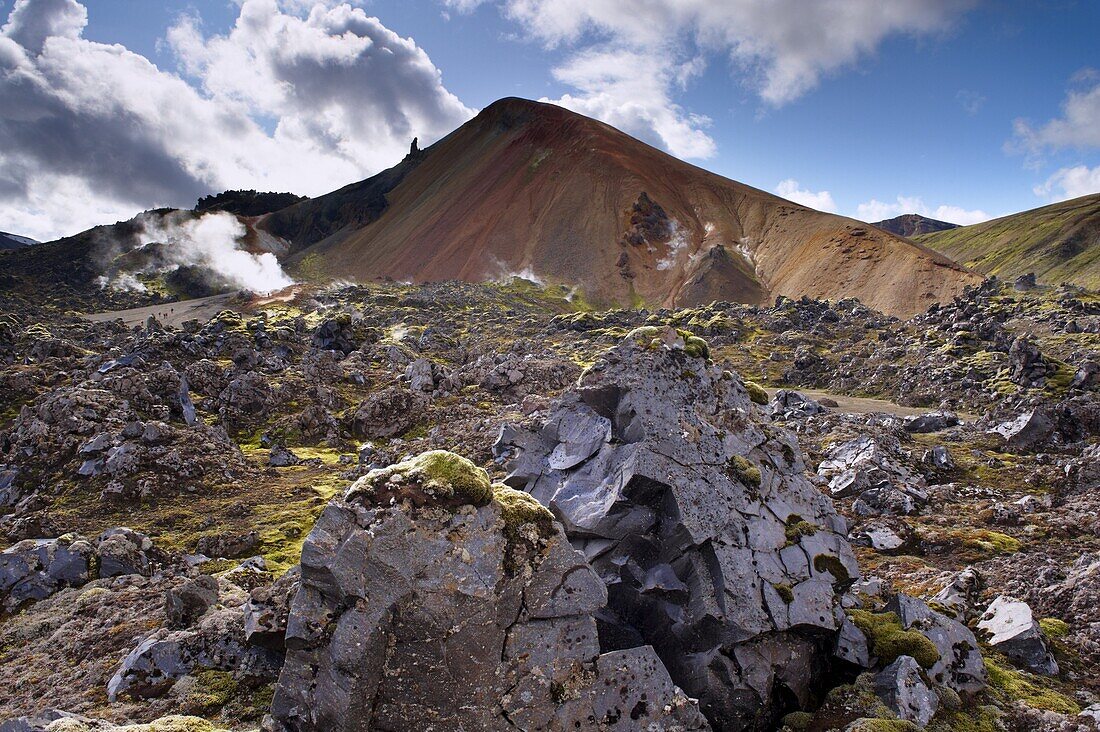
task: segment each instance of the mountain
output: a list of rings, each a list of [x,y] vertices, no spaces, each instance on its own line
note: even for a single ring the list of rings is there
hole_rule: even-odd
[[[599,305],[690,305],[721,299],[760,304],[777,296],[855,297],[888,313],[905,316],[924,310],[931,302],[950,298],[980,279],[948,258],[922,246],[854,220],[819,212],[682,162],[607,125],[556,106],[512,98],[495,102],[453,133],[425,150],[414,148],[400,164],[369,179],[259,218],[256,226],[290,242],[290,264],[338,277],[427,281],[454,279],[473,281],[522,275],[554,283],[578,285],[587,301]]]
[[[918,237],[919,241],[983,273],[1009,279],[1033,271],[1040,282],[1055,284],[1065,281],[1092,288],[1100,288],[1100,194],[1094,194],[973,225]]]
[[[198,200],[194,210],[198,212],[217,211],[225,211],[239,216],[250,217],[258,216],[285,208],[306,199],[293,193],[261,192],[249,188],[249,190],[230,190],[214,195],[204,196]]]
[[[33,245],[38,243],[37,241],[29,238],[0,231],[0,250],[4,250],[19,249],[24,247]]]
[[[899,236],[910,238],[924,234],[959,228],[958,224],[940,221],[916,214],[905,214],[897,217],[873,223],[872,225]]]

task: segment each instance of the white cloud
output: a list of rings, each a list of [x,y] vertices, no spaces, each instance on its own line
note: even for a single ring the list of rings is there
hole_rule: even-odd
[[[672,70],[665,61],[627,50],[611,51],[589,50],[576,55],[553,71],[555,78],[580,91],[579,95],[566,94],[557,99],[543,99],[603,121],[657,147],[663,147],[679,157],[692,158],[708,158],[716,152],[715,142],[702,130],[711,123],[708,118],[689,115],[671,100],[668,79]]]
[[[823,78],[874,53],[884,39],[897,34],[926,34],[946,31],[976,0],[827,0],[723,0],[648,0],[625,7],[621,0],[441,0],[446,7],[465,13],[490,2],[523,28],[528,37],[552,48],[565,48],[570,55],[558,70],[557,78],[569,84],[578,63],[591,70],[598,60],[615,69],[623,58],[643,59],[636,70],[657,93],[624,99],[620,74],[586,74],[577,94],[567,94],[560,102],[610,122],[613,112],[632,126],[630,131],[658,141],[673,153],[685,157],[707,157],[715,147],[701,123],[675,103],[675,91],[687,81],[680,70],[689,67],[688,79],[699,73],[707,60],[714,57],[732,65],[767,105],[779,108],[816,87]],[[629,101],[630,112],[622,111]]]
[[[87,14],[76,0],[18,0],[0,34],[0,224],[6,229],[43,240],[133,215],[138,210],[156,205],[191,206],[199,195],[236,187],[282,190],[316,195],[361,178],[399,160],[414,135],[427,145],[473,114],[443,86],[439,72],[416,44],[391,32],[359,8],[316,1],[304,17],[273,0],[243,0],[236,25],[227,36],[205,37],[197,18],[185,17],[170,31],[168,40],[193,84],[121,46],[96,43],[81,37]]]
[[[835,213],[837,208],[830,192],[826,191],[815,192],[800,188],[799,181],[792,179],[787,179],[780,182],[774,191],[780,196],[796,203],[821,211]]]
[[[1100,192],[1100,166],[1090,168],[1084,165],[1079,165],[1073,167],[1061,168],[1052,175],[1042,185],[1033,189],[1036,195],[1055,201],[1067,200]]]
[[[1078,72],[1071,81],[1080,84],[1092,82],[1092,86],[1070,91],[1062,107],[1063,115],[1035,128],[1028,120],[1018,119],[1014,122],[1015,147],[1021,147],[1034,155],[1045,149],[1055,150],[1069,148],[1081,149],[1100,148],[1100,83],[1096,83],[1097,73],[1092,69],[1085,69]]]
[[[905,214],[916,214],[941,221],[963,225],[969,225],[986,221],[994,217],[982,210],[970,210],[950,205],[940,205],[933,209],[926,205],[920,197],[910,197],[898,195],[894,202],[884,202],[874,199],[858,205],[855,218],[872,223]]]

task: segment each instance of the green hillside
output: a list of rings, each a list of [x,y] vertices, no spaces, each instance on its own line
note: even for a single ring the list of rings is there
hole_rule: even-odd
[[[1095,194],[1004,217],[979,224],[919,236],[915,239],[982,273],[994,275],[1007,279],[1034,271],[1039,281],[1054,284],[1069,282],[1092,288],[1100,287],[1100,194]]]

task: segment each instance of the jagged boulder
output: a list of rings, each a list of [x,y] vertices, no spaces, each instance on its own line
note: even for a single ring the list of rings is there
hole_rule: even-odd
[[[797,391],[781,389],[775,393],[768,406],[768,411],[773,419],[792,420],[823,413],[825,409],[819,402]]]
[[[424,417],[424,413],[429,404],[429,398],[422,392],[399,387],[389,387],[374,393],[361,402],[350,417],[348,427],[355,436],[368,439],[393,437],[405,433],[416,425]]]
[[[1034,409],[1025,412],[1010,420],[1001,423],[995,426],[992,431],[1004,438],[1006,446],[1010,449],[1024,451],[1035,449],[1047,443],[1054,434],[1056,430],[1055,422],[1045,409]]]
[[[79,536],[67,535],[54,539],[29,539],[21,541],[0,553],[0,607],[9,612],[14,610],[24,603],[43,599],[63,588],[81,586],[93,578],[95,571],[95,549],[91,543]]]
[[[562,522],[573,545],[583,552],[608,588],[608,605],[598,615],[601,645],[606,649],[653,645],[676,683],[700,700],[705,714],[717,730],[756,729],[772,723],[792,706],[807,706],[843,618],[839,594],[859,573],[846,538],[846,523],[804,476],[805,464],[795,438],[763,418],[738,376],[709,363],[703,341],[668,328],[639,328],[582,375],[576,389],[564,395],[543,422],[526,428],[504,426],[495,451],[510,460],[508,484],[529,492]]]
[[[601,654],[594,615],[606,602],[606,588],[578,552],[574,551],[549,512],[524,493],[490,483],[487,473],[455,454],[435,451],[363,476],[340,498],[330,501],[304,544],[299,587],[284,629],[287,655],[264,730],[290,732],[411,729],[500,730],[700,730],[709,729],[696,704],[675,687],[653,649],[645,646]]]
[[[902,655],[875,676],[874,685],[876,696],[900,719],[912,722],[921,727],[925,727],[935,714],[939,706],[939,697],[922,676],[922,669],[918,662],[911,657]]]
[[[1039,625],[1035,620],[1030,606],[1026,603],[1001,594],[992,602],[978,622],[977,628],[989,634],[989,644],[1006,655],[1016,663],[1033,672],[1046,675],[1058,675],[1059,666],[1050,651]]]
[[[282,663],[282,655],[279,651],[251,644],[245,639],[243,607],[217,609],[212,607],[193,627],[178,629],[161,628],[144,637],[125,658],[107,685],[108,696],[113,701],[125,696],[135,699],[151,698],[163,695],[182,677],[203,670],[233,671],[236,677],[264,682],[275,679]]]
[[[975,635],[966,626],[930,608],[923,601],[899,593],[886,605],[886,610],[896,614],[905,630],[918,632],[934,644],[939,654],[938,660],[928,668],[928,676],[934,683],[947,686],[962,694],[974,694],[985,688],[988,676]]]

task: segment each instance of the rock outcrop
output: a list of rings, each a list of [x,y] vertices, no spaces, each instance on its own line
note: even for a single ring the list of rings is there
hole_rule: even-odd
[[[485,471],[453,453],[432,451],[406,462],[368,473],[327,506],[303,546],[300,583],[285,625],[286,660],[264,730],[290,732],[413,729],[496,730],[709,730],[696,704],[675,686],[654,650],[646,645],[601,653],[594,614],[607,604],[605,585],[570,544],[550,513],[525,493],[491,483]]]
[[[739,377],[710,363],[702,340],[669,328],[638,328],[582,375],[576,389],[561,398],[544,422],[526,428],[505,426],[496,448],[499,457],[510,458],[508,484],[525,490],[551,509],[608,589],[608,605],[598,612],[600,645],[605,650],[654,646],[676,683],[700,700],[704,713],[717,730],[759,729],[775,722],[781,714],[809,704],[843,618],[839,597],[859,572],[845,536],[845,522],[804,476],[805,465],[796,440],[762,416]]]

